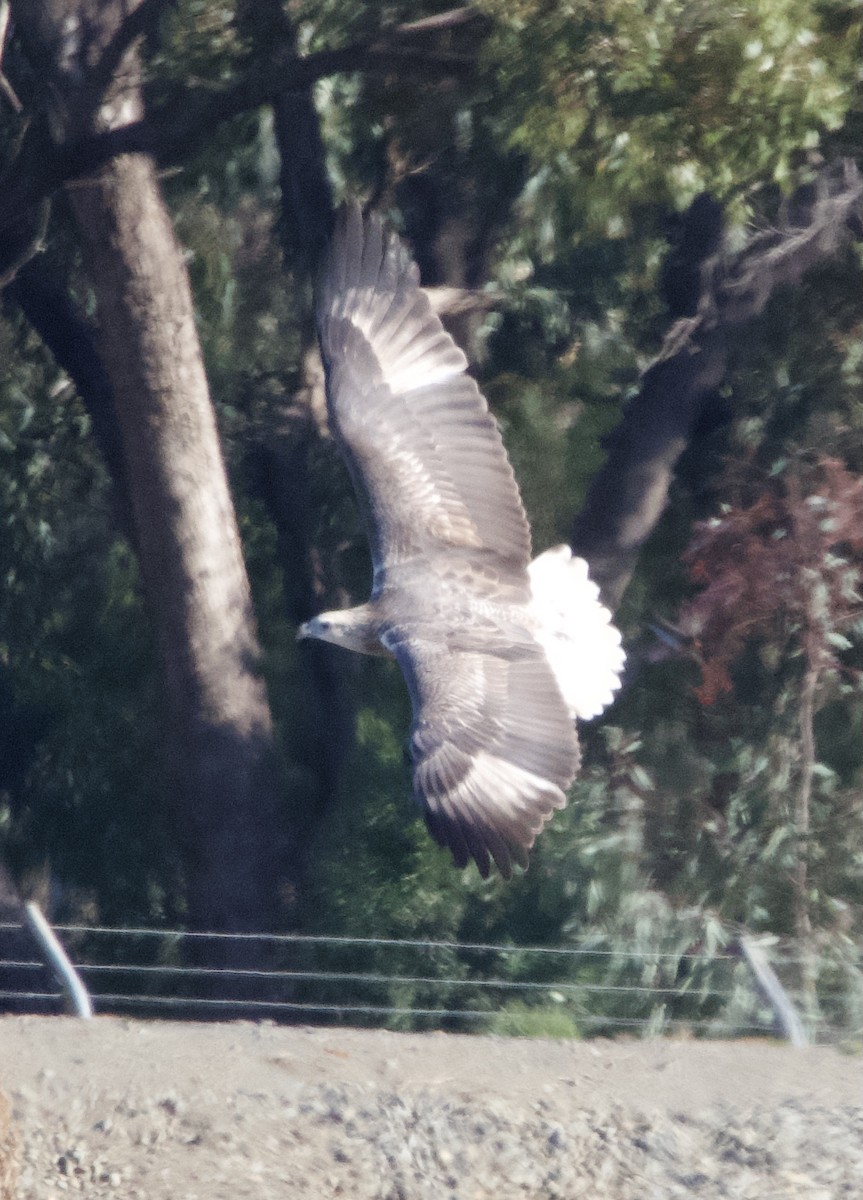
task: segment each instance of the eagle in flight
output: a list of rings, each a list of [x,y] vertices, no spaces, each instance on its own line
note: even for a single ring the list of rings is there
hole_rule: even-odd
[[[302,626],[298,636],[319,638],[362,653],[394,656],[404,675],[412,699],[413,721],[410,737],[414,795],[436,842],[449,848],[459,868],[473,859],[485,878],[493,861],[506,879],[515,864],[526,868],[529,848],[553,811],[563,807],[580,759],[574,721],[596,715],[611,701],[624,663],[620,637],[587,574],[587,566],[565,546],[553,547],[531,562],[530,529],[498,428],[467,368],[466,357],[440,323],[419,283],[419,271],[396,236],[385,232],[381,220],[352,204],[342,209],[318,279],[317,323],[325,373],[330,428],[347,463],[364,514],[373,558],[373,591],[366,605],[319,615]]]

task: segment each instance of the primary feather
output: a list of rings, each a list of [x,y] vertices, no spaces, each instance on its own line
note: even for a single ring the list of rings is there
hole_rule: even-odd
[[[432,310],[407,251],[374,214],[364,220],[357,205],[342,211],[320,275],[317,312],[331,430],[346,460],[365,515],[374,566],[373,594],[366,605],[311,620],[300,632],[365,652],[394,654],[411,694],[414,717],[410,740],[414,792],[432,834],[463,867],[472,858],[485,877],[493,861],[507,878],[514,863],[524,866],[535,837],[555,809],[561,808],[579,761],[573,718],[593,715],[610,701],[623,662],[619,639],[582,562],[561,546],[530,563],[530,530],[499,431],[475,382],[466,373],[467,361]]]

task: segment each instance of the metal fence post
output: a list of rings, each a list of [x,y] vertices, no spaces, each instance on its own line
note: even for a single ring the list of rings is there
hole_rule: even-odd
[[[86,988],[67,955],[63,947],[35,902],[29,902],[24,905],[27,923],[46,961],[63,990],[69,1011],[82,1018],[88,1019],[93,1017],[93,1007]]]
[[[743,956],[752,971],[759,989],[772,1008],[776,1018],[786,1038],[796,1047],[802,1047],[810,1044],[802,1022],[790,999],[769,962],[763,949],[755,940],[743,935],[737,940]]]

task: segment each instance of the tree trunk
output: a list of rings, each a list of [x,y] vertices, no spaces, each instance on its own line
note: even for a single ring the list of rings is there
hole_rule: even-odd
[[[317,112],[309,88],[280,95],[273,100],[274,134],[280,157],[281,210],[278,224],[286,272],[292,273],[294,285],[308,300],[302,332],[306,348],[303,355],[302,380],[291,402],[274,410],[274,422],[250,455],[252,487],[265,505],[277,533],[278,556],[284,580],[284,592],[289,618],[299,624],[324,609],[350,602],[332,585],[332,562],[313,545],[314,518],[310,464],[321,435],[325,405],[323,368],[317,347],[311,283],[334,222],[334,203]],[[292,830],[289,864],[291,881],[299,897],[313,861],[315,842],[336,800],[343,767],[353,747],[355,730],[354,671],[337,647],[309,639],[298,650],[304,674],[306,710],[302,743],[295,752],[296,764],[302,769],[304,784],[302,823]],[[281,0],[238,0],[237,19],[260,61],[297,43],[296,32]]]
[[[166,742],[175,788],[170,802],[184,859],[190,925],[201,930],[240,931],[273,928],[277,914],[279,851],[275,840],[278,769],[246,573],[196,330],[190,284],[151,158],[126,154],[69,190],[84,259],[97,299],[102,354],[110,381],[120,430],[141,571],[162,661],[166,698]],[[50,61],[68,137],[81,136],[81,125],[112,130],[142,115],[136,55],[128,52],[117,68],[112,86],[93,111],[88,110],[87,71],[118,29],[129,7],[118,0],[94,7],[85,0],[44,0],[20,6],[32,46]],[[89,42],[76,45],[80,57],[70,66],[69,29],[84,29]],[[250,955],[231,952],[231,943],[213,943],[223,949],[209,960],[246,961]]]
[[[76,189],[71,202],[81,231],[84,259],[97,295],[105,361],[111,378],[123,442],[143,578],[155,621],[164,672],[170,720],[170,742],[178,786],[174,807],[188,872],[188,901],[192,925],[213,930],[262,928],[273,921],[277,871],[273,843],[276,776],[270,714],[259,667],[259,654],[244,563],[195,327],[189,282],[156,181],[153,164],[143,157],[127,156],[108,166],[90,186]]]

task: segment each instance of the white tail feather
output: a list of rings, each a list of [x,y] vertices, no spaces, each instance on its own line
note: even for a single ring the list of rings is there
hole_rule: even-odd
[[[529,565],[532,596],[531,608],[539,626],[537,638],[545,651],[563,697],[573,718],[588,719],[597,715],[612,702],[614,693],[619,686],[625,658],[619,633],[612,623],[611,613],[600,603],[598,587],[589,579],[587,564],[581,559],[573,556],[569,546],[561,545],[547,550]]]

